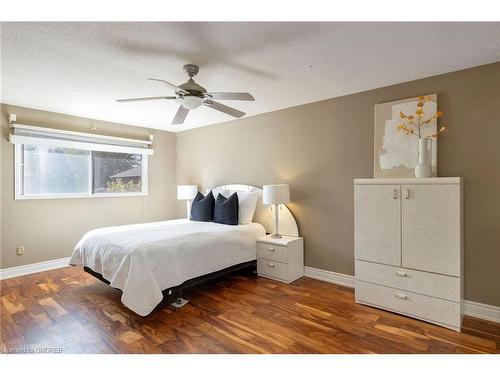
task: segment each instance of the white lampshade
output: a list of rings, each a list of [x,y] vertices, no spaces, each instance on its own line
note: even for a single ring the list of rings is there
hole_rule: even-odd
[[[263,185],[263,204],[267,205],[272,204],[282,204],[286,203],[290,201],[290,196],[289,185],[285,184],[277,184],[273,185]]]
[[[177,188],[177,199],[180,200],[193,200],[196,195],[198,191],[198,186],[196,185],[179,185]]]

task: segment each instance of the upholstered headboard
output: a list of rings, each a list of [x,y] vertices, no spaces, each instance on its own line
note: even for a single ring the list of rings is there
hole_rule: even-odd
[[[228,185],[224,185],[212,188],[214,196],[225,190],[236,191],[256,191],[259,195],[253,221],[262,224],[268,233],[272,233],[273,231],[274,206],[267,206],[263,205],[262,196],[263,190],[260,188],[248,185],[238,184],[230,184]],[[280,205],[279,214],[279,230],[280,234],[291,236],[299,236],[298,227],[294,217],[286,205]]]

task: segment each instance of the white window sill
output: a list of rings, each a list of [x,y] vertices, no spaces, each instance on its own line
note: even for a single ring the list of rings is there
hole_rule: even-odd
[[[123,197],[147,196],[149,192],[131,192],[127,193],[107,193],[85,194],[70,194],[64,195],[66,194],[54,195],[16,195],[14,200],[35,200],[58,199],[70,199],[93,198]]]

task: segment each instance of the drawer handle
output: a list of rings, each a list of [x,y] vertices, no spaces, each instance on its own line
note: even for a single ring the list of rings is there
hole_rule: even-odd
[[[398,195],[398,192],[396,188],[394,188],[393,191],[393,199],[396,200]]]
[[[402,299],[406,299],[408,298],[407,295],[406,295],[402,293],[397,293],[396,296],[397,298]]]
[[[410,195],[410,193],[409,189],[405,188],[405,199],[409,199]]]
[[[268,251],[273,252],[275,251],[275,248],[273,247],[268,247]]]
[[[273,263],[268,263],[267,266],[271,268],[274,268],[275,266],[275,264]]]
[[[405,272],[401,271],[396,271],[396,275],[402,277],[406,277],[409,275]]]

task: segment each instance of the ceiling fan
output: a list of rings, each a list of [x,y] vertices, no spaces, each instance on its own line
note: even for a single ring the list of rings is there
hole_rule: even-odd
[[[123,103],[128,102],[158,100],[174,100],[181,105],[172,121],[172,125],[183,124],[189,111],[196,109],[202,105],[209,107],[234,117],[239,118],[246,114],[243,112],[218,102],[212,99],[227,100],[235,100],[254,101],[255,99],[251,94],[243,92],[209,92],[203,87],[195,82],[193,78],[199,71],[199,66],[192,64],[184,65],[184,70],[189,77],[188,81],[178,86],[162,79],[150,78],[149,80],[162,82],[175,91],[175,96],[165,96],[147,97],[123,99],[118,99],[117,102]]]

